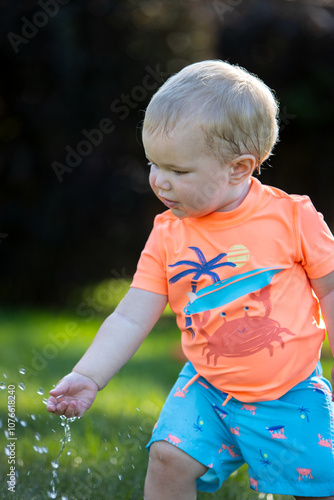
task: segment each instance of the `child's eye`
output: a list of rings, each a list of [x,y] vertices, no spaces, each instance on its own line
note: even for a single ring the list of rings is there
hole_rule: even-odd
[[[186,171],[181,171],[173,170],[173,172],[177,175],[183,175],[187,173]]]

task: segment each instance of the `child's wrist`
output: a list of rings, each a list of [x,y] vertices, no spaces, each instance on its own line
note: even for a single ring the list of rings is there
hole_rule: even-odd
[[[75,373],[89,379],[90,381],[94,382],[97,387],[98,391],[102,390],[105,385],[101,384],[100,384],[91,376],[86,374],[79,371],[75,368],[73,368],[72,373]]]

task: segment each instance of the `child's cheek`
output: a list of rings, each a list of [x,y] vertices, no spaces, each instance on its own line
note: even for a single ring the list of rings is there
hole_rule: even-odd
[[[155,174],[151,172],[149,175],[149,183],[153,191],[155,190],[156,175]]]

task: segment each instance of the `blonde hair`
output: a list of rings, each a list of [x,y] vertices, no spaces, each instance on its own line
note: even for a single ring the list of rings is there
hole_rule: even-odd
[[[278,138],[278,104],[271,90],[256,76],[251,74],[242,68],[219,60],[208,60],[189,65],[167,80],[152,98],[146,110],[143,129],[147,133],[168,134],[174,130],[176,126],[198,125],[203,131],[209,151],[217,158],[225,162],[243,154],[251,154],[255,156],[258,167],[269,157]]]

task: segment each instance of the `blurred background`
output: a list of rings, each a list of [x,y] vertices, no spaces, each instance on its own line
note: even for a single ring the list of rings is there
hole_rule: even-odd
[[[0,96],[0,264],[1,279],[0,300],[9,305],[66,306],[73,304],[76,290],[106,279],[130,279],[151,228],[154,216],[165,208],[150,193],[146,163],[141,143],[140,128],[144,110],[153,94],[168,77],[190,63],[210,58],[220,58],[240,65],[257,74],[275,91],[281,106],[280,140],[260,179],[292,193],[308,194],[325,217],[329,226],[334,229],[334,171],[332,158],[334,102],[334,0],[184,0],[9,0],[1,1]]]
[[[141,499],[147,458],[145,446],[167,394],[184,361],[179,345],[179,332],[168,308],[138,352],[99,396],[88,416],[72,426],[72,442],[62,455],[57,477],[53,463],[59,452],[64,422],[45,411],[47,392],[78,361],[103,320],[125,294],[156,214],[165,209],[150,191],[140,131],[145,109],[152,95],[167,78],[190,63],[216,57],[242,66],[261,77],[275,91],[280,103],[280,141],[259,179],[292,193],[308,194],[334,230],[334,173],[332,157],[334,102],[334,0],[0,0],[0,337],[4,346],[1,367],[0,392],[7,399],[11,387],[17,387],[17,498],[31,500],[60,497],[72,500]],[[259,498],[259,493],[249,491],[247,467],[233,475],[213,498],[247,500]],[[331,377],[332,359],[328,342],[321,353],[325,376]],[[7,434],[7,407],[0,403],[0,430]],[[0,498],[13,498],[4,481],[0,485]],[[0,460],[0,477],[6,477],[9,465],[6,460]],[[203,493],[198,498],[205,500],[210,496]]]

